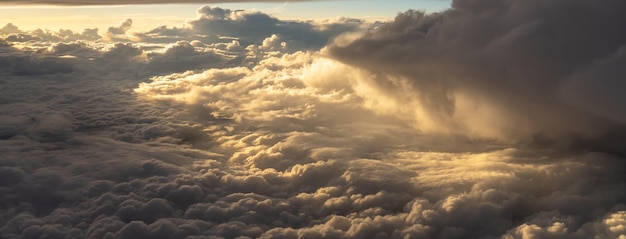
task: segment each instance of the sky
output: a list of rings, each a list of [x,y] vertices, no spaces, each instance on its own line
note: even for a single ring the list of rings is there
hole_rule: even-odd
[[[480,238],[519,239],[572,238],[626,238],[626,112],[625,83],[626,43],[626,1],[567,0],[323,1],[262,2],[139,0],[116,6],[115,1],[29,0],[1,2],[0,28],[0,239],[60,238],[64,239],[85,238],[128,239],[155,238],[193,239],[208,238]]]
[[[25,5],[21,4],[0,5],[0,15],[3,23],[10,22],[25,29],[33,30],[40,28],[56,30],[61,29],[79,30],[96,27],[103,29],[129,18],[135,21],[134,28],[138,30],[147,30],[161,25],[180,26],[195,18],[195,11],[205,4],[199,3],[173,4],[147,4],[79,6],[62,6],[47,4]],[[249,10],[254,9],[279,18],[289,20],[322,20],[340,17],[352,17],[366,19],[370,21],[387,20],[408,9],[416,9],[434,12],[449,8],[451,2],[444,0],[421,0],[417,1],[399,0],[386,1],[370,0],[357,1],[345,0],[344,1],[268,2],[260,2],[216,3],[211,5],[233,10],[242,9]]]

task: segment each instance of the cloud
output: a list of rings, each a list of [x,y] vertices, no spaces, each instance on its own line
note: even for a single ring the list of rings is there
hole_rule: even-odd
[[[147,55],[150,60],[148,64],[149,71],[156,73],[157,72],[179,72],[187,70],[194,70],[214,67],[217,68],[221,68],[229,65],[229,59],[218,53],[210,50],[204,52],[202,48],[198,49],[186,41],[179,41],[169,45],[167,45],[162,53],[158,53],[154,52]]]
[[[109,27],[106,33],[105,34],[105,39],[111,41],[115,42],[126,41],[130,42],[132,38],[132,34],[128,34],[130,29],[132,26],[132,19],[129,18],[124,21],[117,27]]]
[[[116,43],[111,47],[104,52],[103,58],[117,64],[122,64],[133,59],[133,58],[137,57],[143,53],[141,49],[134,45],[130,43]]]
[[[472,137],[496,139],[515,142],[565,143],[587,148],[595,146],[582,146],[573,141],[592,141],[623,134],[622,108],[612,105],[622,101],[612,90],[620,86],[616,77],[622,73],[616,68],[611,68],[609,64],[619,64],[620,50],[626,42],[626,35],[614,26],[614,22],[626,22],[620,11],[626,7],[621,1],[611,1],[601,5],[586,1],[481,1],[453,0],[452,8],[440,13],[427,14],[417,11],[408,11],[397,16],[394,21],[360,37],[339,41],[328,48],[328,54],[345,63],[367,69],[380,76],[367,84],[378,94],[378,100],[394,101],[397,106],[384,109],[392,114],[403,114],[421,130],[465,134]]]
[[[132,19],[128,19],[121,23],[122,24],[118,27],[109,27],[108,31],[107,32],[111,34],[118,35],[124,34],[131,28],[132,24]]]
[[[0,31],[0,36],[4,36],[8,41],[15,42],[40,41],[61,42],[68,42],[81,40],[85,40],[92,41],[97,40],[101,38],[98,34],[98,28],[90,28],[86,29],[81,33],[76,33],[71,30],[67,29],[61,29],[57,32],[48,30],[37,29],[32,31],[22,31],[16,26],[11,23],[7,23]]]
[[[62,42],[54,43],[47,47],[44,52],[50,54],[61,56],[79,56],[83,57],[96,56],[100,53],[97,49],[92,49],[86,42],[77,41],[77,42],[64,43]]]
[[[518,50],[517,57],[506,54],[529,41],[502,40],[494,53],[479,47],[468,48],[468,61],[462,61],[449,44],[478,45],[486,35],[466,36],[481,26],[473,14],[484,15],[486,23],[499,24],[488,17],[510,7],[486,3],[456,1],[454,9],[434,16],[409,11],[369,32],[349,32],[322,51],[320,44],[294,46],[299,37],[276,32],[258,33],[254,42],[246,42],[249,33],[234,30],[228,38],[208,37],[197,29],[160,27],[151,32],[124,32],[125,38],[68,40],[82,34],[50,31],[3,33],[0,43],[0,211],[1,238],[293,238],[619,238],[625,235],[624,157],[610,151],[623,141],[607,139],[605,150],[575,151],[546,144],[542,147],[503,140],[522,136],[499,130],[513,123],[538,129],[534,122],[549,116],[524,115],[526,107],[511,108],[523,96],[502,87],[483,64],[500,62],[473,56],[483,54],[499,56],[502,62],[528,60],[516,72],[541,76],[544,70],[525,73],[521,69],[535,69],[535,52]],[[538,94],[548,103],[557,98],[563,100],[540,110],[568,104],[571,109],[550,111],[556,120],[563,120],[563,112],[580,112],[591,119],[613,121],[605,127],[619,131],[622,109],[618,103],[619,73],[624,52],[618,49],[560,75],[549,68],[544,72],[565,77],[550,92],[558,96]],[[258,23],[243,21],[250,13],[206,7],[201,18],[222,19],[224,26]],[[461,34],[455,38],[438,37],[441,42],[422,49],[420,37],[429,38],[422,30],[453,23],[469,25],[450,28],[447,34]],[[454,100],[451,110],[439,101],[443,90],[456,100],[466,96],[465,106]],[[298,22],[295,26],[314,33],[329,25]],[[351,30],[358,20],[336,19],[337,29]],[[461,126],[463,122],[492,126],[475,132]],[[280,29],[283,20],[269,18],[269,29]],[[433,82],[418,77],[430,72],[441,81]],[[33,37],[31,41],[12,41],[16,34]],[[570,121],[562,122],[565,130],[574,125],[589,126]],[[457,74],[467,76],[467,83],[451,78]],[[554,48],[542,53],[560,59]],[[431,119],[430,128],[414,119]],[[450,110],[469,122],[445,114]],[[455,21],[455,16],[466,16],[468,21]],[[531,16],[542,11],[520,11]],[[486,107],[474,102],[484,98]],[[491,108],[497,103],[510,108]],[[478,138],[492,135],[500,140]],[[417,50],[430,57],[422,59]],[[251,14],[264,20],[262,13]]]
[[[273,35],[279,36],[287,45],[292,44],[296,44],[299,50],[307,50],[319,48],[326,44],[330,40],[334,37],[344,32],[354,30],[358,30],[363,22],[359,20],[352,20],[346,19],[336,23],[323,23],[319,26],[311,22],[291,21],[283,21],[264,13],[252,11],[224,9],[217,7],[204,6],[198,10],[198,19],[191,21],[190,24],[192,29],[199,33],[238,38],[242,44],[261,44],[264,39]]]
[[[620,103],[622,100],[616,89],[620,89],[624,87],[624,83],[619,77],[623,70],[618,66],[625,62],[626,50],[623,45],[614,55],[599,59],[588,65],[580,69],[569,77],[560,92],[563,98],[571,104],[583,108],[588,111],[622,124],[626,123],[626,111]],[[596,79],[602,79],[599,84]]]
[[[73,72],[73,67],[71,63],[70,64],[71,59],[65,59],[53,58],[41,58],[37,59],[29,58],[16,58],[12,63],[13,73],[17,75],[34,75],[57,74],[57,73],[64,74]]]
[[[443,152],[422,152],[410,150],[419,148],[426,141],[410,142],[401,139],[418,139],[420,135],[408,127],[367,111],[349,82],[342,86],[328,80],[335,76],[356,84],[369,74],[314,55],[297,54],[262,60],[252,73],[244,68],[211,70],[193,75],[187,74],[153,78],[153,82],[140,85],[137,93],[160,101],[193,108],[200,106],[215,117],[227,120],[234,128],[216,140],[233,155],[225,154],[229,163],[259,170],[260,176],[228,177],[227,186],[264,195],[293,190],[270,185],[281,185],[270,172],[286,173],[307,172],[313,166],[331,165],[313,180],[304,177],[290,183],[303,190],[320,182],[317,193],[300,193],[288,200],[290,205],[300,205],[300,200],[306,200],[305,214],[326,218],[319,223],[300,225],[305,222],[294,214],[276,225],[286,225],[265,231],[260,237],[273,237],[307,235],[319,237],[369,237],[385,235],[389,237],[418,236],[433,238],[453,238],[506,235],[514,236],[515,231],[506,232],[505,228],[515,228],[516,221],[534,218],[545,220],[553,217],[543,212],[548,208],[564,213],[545,234],[532,234],[541,237],[570,236],[578,230],[580,235],[612,235],[599,229],[588,229],[593,223],[620,211],[619,201],[584,193],[592,187],[587,180],[607,172],[615,183],[604,192],[620,199],[618,174],[608,173],[607,168],[623,168],[622,159],[603,154],[591,153],[579,156],[557,156],[556,152],[517,149],[489,150],[477,153],[455,153],[453,148],[463,147],[461,143],[450,144]],[[232,211],[232,204],[223,204],[219,209],[208,205],[188,215],[205,220],[224,220],[247,221],[248,215]],[[608,167],[594,171],[585,170],[587,164],[599,163]],[[607,208],[597,216],[591,215],[585,208]],[[245,130],[243,135],[237,135],[240,129],[256,128],[254,135]],[[345,121],[340,118],[327,118],[326,114],[335,117],[346,115]],[[568,168],[567,176],[559,175],[563,168]],[[580,181],[571,182],[573,175],[579,175]],[[278,83],[288,79],[301,83]],[[325,69],[330,75],[321,74],[317,69]],[[264,211],[263,215],[273,215],[273,211]],[[325,95],[334,89],[336,96]],[[344,220],[340,225],[334,225],[336,220]],[[562,192],[554,192],[551,188],[559,188]],[[244,208],[244,212],[259,209]],[[377,132],[377,127],[384,128],[383,132]],[[319,212],[307,211],[318,207]],[[341,122],[350,122],[351,128]],[[288,73],[293,77],[279,76]],[[335,178],[329,181],[320,179]]]
[[[16,26],[11,23],[7,23],[1,30],[0,28],[0,33],[4,34],[21,33],[22,31]]]

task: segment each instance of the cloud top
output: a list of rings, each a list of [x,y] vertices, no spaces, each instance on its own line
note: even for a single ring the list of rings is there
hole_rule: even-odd
[[[371,82],[372,87],[393,101],[406,102],[400,107],[386,110],[409,115],[418,128],[429,131],[445,131],[478,137],[522,142],[577,141],[591,141],[626,135],[623,104],[626,99],[620,95],[622,83],[617,79],[623,75],[622,68],[614,67],[623,61],[623,48],[626,44],[626,34],[618,26],[626,23],[626,17],[620,13],[626,9],[626,3],[616,0],[598,4],[588,0],[524,1],[482,1],[454,0],[451,9],[439,13],[427,14],[417,11],[408,11],[397,16],[395,20],[359,38],[339,42],[328,48],[329,54],[340,61],[378,73],[382,76]]]

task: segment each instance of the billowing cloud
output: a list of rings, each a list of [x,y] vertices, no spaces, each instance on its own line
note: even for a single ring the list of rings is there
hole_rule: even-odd
[[[147,66],[149,72],[179,72],[189,70],[196,70],[210,68],[222,68],[227,66],[239,64],[237,57],[231,58],[217,52],[210,48],[196,47],[192,45],[192,43],[185,41],[179,41],[175,43],[167,45],[162,52],[153,52],[146,55],[150,60]]]
[[[253,11],[224,9],[217,7],[204,6],[198,10],[199,18],[190,22],[192,29],[200,33],[239,38],[242,43],[253,44],[260,44],[264,39],[273,34],[280,36],[286,44],[296,44],[299,49],[319,49],[334,37],[345,32],[359,29],[363,22],[355,19],[343,19],[339,22],[330,22],[318,25],[311,22],[291,21],[284,21],[263,13]]]
[[[458,53],[453,46],[480,45],[483,35],[473,37],[473,14],[484,14],[484,23],[499,24],[507,21],[491,22],[491,3],[456,1],[453,9],[433,16],[414,12],[400,14],[396,20],[366,30],[354,27],[361,20],[333,19],[332,32],[348,31],[327,48],[280,31],[283,21],[270,18],[267,35],[256,31],[253,42],[245,30],[260,23],[233,18],[236,14],[264,18],[263,14],[204,7],[198,22],[242,28],[219,37],[207,37],[210,28],[158,28],[148,32],[123,32],[127,38],[53,38],[26,31],[0,32],[0,234],[2,238],[502,238],[618,238],[626,237],[626,200],[623,156],[602,149],[573,151],[547,144],[538,147],[514,141],[528,134],[508,132],[509,124],[518,123],[520,130],[539,129],[545,119],[562,120],[562,127],[547,133],[565,140],[593,139],[559,133],[580,130],[603,136],[601,128],[621,132],[622,110],[617,93],[623,50],[607,50],[607,55],[574,67],[565,62],[552,63],[572,71],[536,68],[535,61],[543,62],[529,41],[503,41],[497,51],[466,47],[466,53]],[[564,76],[557,86],[537,92],[537,99],[547,105],[521,101],[528,92],[506,84],[517,79],[530,87],[540,79],[512,78],[500,83],[486,62],[507,66],[509,60],[520,63],[505,69],[541,77],[542,82],[551,82],[548,76]],[[429,39],[428,29],[453,23],[470,25],[448,29],[446,34],[459,34],[456,38],[437,37],[441,42]],[[325,31],[321,25],[298,22],[295,26],[315,35]],[[545,57],[567,60],[559,49],[545,48]],[[506,3],[521,7],[531,3],[510,1],[494,8],[516,10]],[[51,36],[81,35],[41,30]],[[530,109],[551,113],[546,116],[528,114]],[[588,122],[610,122],[592,130]],[[27,41],[13,41],[18,34],[34,38]],[[520,11],[528,18],[543,11]],[[606,145],[618,145],[623,141],[608,140]],[[563,120],[572,113],[582,117]],[[451,76],[466,76],[467,83]],[[530,44],[523,52],[518,44]],[[584,30],[585,25],[572,28]]]
[[[61,29],[57,32],[39,29],[32,31],[26,32],[21,30],[16,26],[11,23],[7,23],[0,31],[0,35],[5,35],[7,40],[15,42],[40,41],[46,41],[57,42],[61,41],[65,42],[70,41],[84,40],[88,40],[92,41],[95,40],[100,39],[97,28],[88,29],[84,29],[83,33],[76,33],[71,30],[67,29]]]
[[[385,109],[393,114],[405,114],[420,130],[459,133],[475,137],[520,142],[570,144],[587,148],[596,146],[581,146],[579,141],[591,141],[624,138],[623,97],[619,96],[621,68],[615,67],[621,63],[622,48],[626,42],[626,34],[617,27],[626,20],[621,12],[626,6],[622,1],[609,1],[601,5],[590,1],[478,1],[454,0],[451,9],[440,13],[428,14],[416,11],[409,11],[399,15],[394,21],[356,39],[345,39],[329,47],[328,53],[343,62],[370,70],[381,75],[368,84],[389,101],[398,102],[396,109]]]

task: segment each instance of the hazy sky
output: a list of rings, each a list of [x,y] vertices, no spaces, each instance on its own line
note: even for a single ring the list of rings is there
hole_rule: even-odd
[[[295,238],[555,239],[626,238],[626,34],[626,0],[325,1],[224,4],[209,0],[207,4],[142,5],[137,3],[181,2],[177,0],[135,0],[133,6],[91,6],[116,0],[25,0],[2,4],[0,23],[0,239],[134,239]],[[58,6],[15,6],[15,2],[54,3]]]
[[[62,28],[77,30],[89,27],[105,28],[129,18],[134,20],[134,29],[139,30],[144,30],[160,25],[181,26],[188,20],[195,18],[194,12],[204,4],[161,4],[139,5],[93,6],[67,7],[68,6],[36,5],[37,6],[12,4],[5,6],[0,5],[0,22],[6,23],[10,22],[27,29],[45,28],[57,30]],[[359,1],[321,1],[253,3],[248,2],[238,3],[217,3],[209,5],[232,9],[257,10],[284,19],[316,20],[331,19],[338,17],[350,17],[366,19],[371,21],[392,19],[397,13],[410,9],[417,9],[429,11],[439,11],[450,7],[450,1],[442,0],[419,0],[415,1],[403,0],[380,1],[376,0],[363,0]]]

